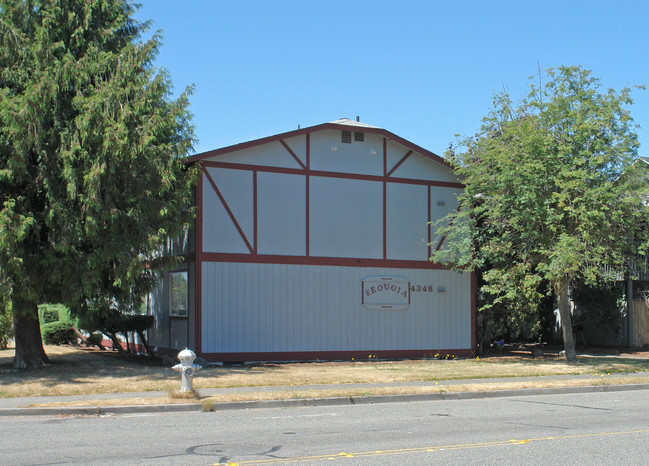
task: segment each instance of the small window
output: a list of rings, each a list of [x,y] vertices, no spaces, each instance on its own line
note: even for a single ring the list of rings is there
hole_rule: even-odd
[[[352,142],[352,136],[351,131],[342,131],[341,138],[341,142],[351,144]]]
[[[186,317],[188,314],[188,274],[185,270],[181,272],[176,272],[170,273],[170,316],[177,316]]]
[[[355,132],[354,135],[354,141],[357,142],[364,142],[364,133],[360,132]]]

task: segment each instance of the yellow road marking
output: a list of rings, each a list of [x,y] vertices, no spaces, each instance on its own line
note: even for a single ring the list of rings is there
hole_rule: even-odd
[[[569,439],[598,437],[620,435],[625,435],[643,433],[649,433],[649,429],[636,430],[583,434],[579,434],[523,439],[513,439],[485,442],[432,446],[398,449],[382,450],[348,453],[342,452],[335,454],[318,455],[282,458],[271,458],[245,461],[241,461],[234,463],[225,463],[229,465],[257,465],[283,463],[298,463],[323,460],[342,460],[346,458],[383,456],[422,452],[429,452],[433,453],[442,450],[457,450],[473,448],[514,445],[523,445],[532,442]],[[214,463],[214,466],[223,465],[223,463]]]

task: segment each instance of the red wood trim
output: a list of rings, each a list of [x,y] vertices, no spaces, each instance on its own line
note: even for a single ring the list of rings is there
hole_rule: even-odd
[[[386,176],[389,177],[392,175],[405,160],[410,157],[410,155],[414,152],[411,150],[409,150],[404,156],[403,158],[399,160],[395,166],[388,172]]]
[[[306,169],[305,165],[294,152],[283,139],[280,139],[280,142],[284,147],[296,161],[302,168],[302,169]]]
[[[196,252],[195,265],[195,298],[194,303],[195,307],[194,326],[194,335],[195,351],[200,354],[202,347],[202,264],[201,260],[203,247],[203,176],[199,176],[196,191],[196,200],[197,210],[196,219],[195,248]]]
[[[255,170],[253,173],[253,242],[254,254],[256,254],[258,250],[258,216],[257,205],[258,195],[257,176],[258,172]]]
[[[211,161],[202,163],[203,167],[223,168],[243,170],[255,170],[261,172],[266,172],[297,175],[304,175],[350,179],[373,181],[381,182],[386,181],[405,184],[422,185],[426,185],[442,187],[461,188],[465,187],[462,183],[454,182],[438,181],[403,178],[388,177],[377,175],[371,175],[339,172],[319,171],[257,165],[252,165],[228,162],[215,162]]]
[[[213,179],[207,170],[203,168],[203,171],[205,174],[212,187],[222,203],[231,220],[233,223],[251,254],[254,254],[255,252],[253,248],[250,244],[243,231],[226,201],[217,186]]]
[[[434,349],[390,350],[375,350],[371,349],[355,351],[315,351],[293,352],[260,352],[204,353],[200,356],[210,362],[234,362],[257,361],[302,361],[361,360],[368,359],[369,355],[381,359],[431,359],[436,354],[452,357],[460,358],[473,357],[475,353],[473,349],[460,348],[456,349]]]
[[[302,175],[306,172],[303,169],[280,167],[269,166],[228,162],[206,161],[200,164],[205,167],[234,169],[243,170],[255,170],[261,172],[265,172],[285,174],[293,174]]]
[[[227,253],[218,253],[202,252],[200,261],[206,262],[260,263],[265,264],[300,265],[331,266],[360,267],[371,267],[394,268],[434,270],[444,270],[450,268],[444,265],[425,260],[420,261],[414,260],[391,260],[364,258],[353,258],[302,256],[266,255],[258,255]]]

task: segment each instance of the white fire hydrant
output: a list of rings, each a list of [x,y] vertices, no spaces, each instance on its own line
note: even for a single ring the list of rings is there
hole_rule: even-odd
[[[200,366],[192,363],[196,358],[196,354],[192,351],[186,348],[177,355],[180,363],[171,368],[181,374],[181,392],[189,391],[193,391],[192,382],[194,373],[202,368]]]

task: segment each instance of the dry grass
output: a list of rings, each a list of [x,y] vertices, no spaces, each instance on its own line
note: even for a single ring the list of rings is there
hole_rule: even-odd
[[[153,405],[179,403],[194,403],[214,407],[206,410],[218,409],[218,403],[231,402],[273,400],[307,399],[322,398],[358,398],[387,395],[431,394],[484,391],[541,388],[626,384],[631,383],[649,383],[649,376],[642,377],[606,379],[595,376],[588,379],[576,379],[557,381],[510,382],[445,385],[372,387],[366,388],[345,388],[344,384],[340,388],[332,389],[313,389],[296,391],[284,390],[279,391],[275,390],[262,391],[251,393],[231,393],[207,396],[192,396],[185,398],[181,398],[170,395],[157,397],[124,399],[120,398],[88,401],[60,402],[33,404],[32,407],[81,407],[90,406],[94,407],[111,406],[144,405]]]
[[[567,364],[557,355],[533,359],[529,357],[513,356],[479,359],[447,360],[369,361],[287,363],[270,363],[242,366],[221,366],[205,368],[196,374],[193,385],[196,389],[255,386],[276,386],[363,383],[376,383],[457,380],[473,378],[502,378],[496,388],[525,388],[525,382],[507,382],[508,377],[578,374],[592,374],[592,379],[570,381],[571,384],[609,383],[599,379],[602,375],[610,373],[639,372],[649,372],[649,360],[634,358],[581,357],[576,364]],[[170,402],[170,393],[179,387],[179,376],[167,366],[157,365],[141,358],[123,358],[114,353],[68,347],[46,346],[52,364],[43,369],[14,370],[11,366],[13,350],[0,350],[0,397],[14,397],[155,391],[162,395],[136,404],[163,402]],[[307,393],[271,390],[253,394],[233,394],[208,397],[215,402],[257,399],[280,399],[322,396],[357,396],[386,394],[384,387],[358,391],[342,388],[334,390],[313,390]],[[428,391],[489,390],[489,384],[449,385],[440,388],[432,387],[390,387],[389,393],[424,393]],[[560,383],[564,387],[568,382],[539,381],[527,385],[537,387]],[[115,400],[107,400],[105,404],[116,404]],[[183,399],[174,399],[178,402],[188,402]],[[125,399],[124,404],[135,403]]]

